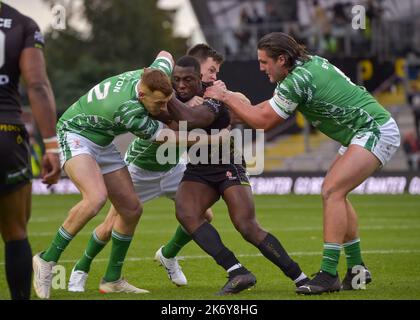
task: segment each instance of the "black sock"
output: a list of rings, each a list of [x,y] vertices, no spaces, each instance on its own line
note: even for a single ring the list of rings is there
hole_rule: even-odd
[[[236,257],[234,255],[229,249],[225,247],[221,240],[220,236],[217,231],[212,225],[207,222],[205,222],[191,235],[194,241],[207,253],[214,258],[216,262],[226,270],[226,271],[236,264],[240,264]],[[235,271],[239,269],[235,269]]]
[[[32,251],[28,239],[24,239],[22,240],[10,241],[5,243],[5,261],[6,275],[12,299],[15,300],[30,300],[32,269]]]
[[[269,232],[266,237],[258,246],[258,248],[264,256],[280,268],[286,276],[293,280],[297,279],[302,273],[302,271],[297,263],[293,261],[277,239],[272,235]]]

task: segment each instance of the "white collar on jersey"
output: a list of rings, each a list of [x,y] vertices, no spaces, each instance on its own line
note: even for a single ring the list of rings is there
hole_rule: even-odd
[[[141,79],[140,79],[136,82],[135,86],[136,98],[138,99],[139,94],[138,87],[141,81]]]

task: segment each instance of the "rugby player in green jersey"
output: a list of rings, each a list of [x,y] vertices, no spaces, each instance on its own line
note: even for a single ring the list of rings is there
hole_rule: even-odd
[[[258,43],[258,58],[261,71],[266,72],[271,82],[277,84],[273,97],[255,106],[245,103],[232,94],[221,85],[208,88],[205,95],[222,101],[245,122],[252,127],[267,130],[281,124],[296,110],[301,112],[309,122],[322,132],[342,145],[325,178],[322,188],[322,194],[324,218],[324,246],[322,263],[320,270],[313,279],[295,291],[301,294],[319,294],[333,291],[358,289],[371,281],[371,274],[362,261],[356,212],[347,198],[348,194],[377,170],[388,162],[399,146],[400,136],[397,124],[387,111],[362,87],[356,85],[337,68],[322,57],[308,55],[303,46],[299,45],[293,38],[283,33],[277,32],[265,35]],[[341,248],[345,251],[348,269],[342,284],[338,278],[337,269]]]
[[[60,119],[57,126],[61,149],[62,163],[64,170],[82,194],[82,200],[70,210],[69,214],[48,249],[34,256],[33,261],[35,291],[40,298],[49,298],[52,278],[52,269],[69,243],[85,224],[97,214],[109,198],[117,212],[112,232],[112,247],[110,259],[105,275],[100,284],[101,291],[106,292],[131,291],[140,293],[148,291],[132,287],[121,276],[123,262],[140,216],[142,208],[133,186],[127,167],[113,143],[114,137],[125,132],[131,132],[142,139],[152,141],[163,141],[168,136],[163,123],[151,118],[150,115],[157,115],[164,109],[173,92],[169,77],[172,71],[173,59],[169,53],[162,51],[150,67],[125,73],[106,79],[94,87],[69,108]],[[180,139],[176,133],[174,144]]]
[[[126,155],[126,161],[136,192],[143,203],[161,196],[165,196],[173,200],[179,184],[186,168],[185,163],[178,161],[180,156],[177,152],[177,161],[173,164],[161,164],[157,161],[156,154],[159,144],[138,138],[129,145]],[[67,289],[72,292],[84,292],[87,279],[93,259],[99,254],[111,237],[112,229],[117,213],[112,205],[104,222],[97,226],[93,232],[82,257],[78,261],[72,271]],[[187,280],[176,258],[179,252],[191,239],[190,235],[179,225],[172,238],[156,252],[155,259],[164,266],[170,280],[178,286],[187,286]],[[188,50],[187,54],[195,57],[200,62],[202,81],[208,83],[217,80],[217,74],[223,61],[223,57],[213,49],[205,44],[198,44]],[[202,104],[204,100],[201,96],[193,96],[185,103],[190,106]],[[213,216],[211,209],[208,209],[205,214],[206,219],[210,222]]]

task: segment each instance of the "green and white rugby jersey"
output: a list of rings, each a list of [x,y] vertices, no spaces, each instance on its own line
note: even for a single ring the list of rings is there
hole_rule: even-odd
[[[311,56],[307,62],[298,62],[296,66],[283,81],[278,82],[273,98],[269,102],[275,112],[281,117],[286,119],[296,110],[300,111],[312,124],[329,137],[347,146],[356,134],[366,132],[372,132],[377,139],[379,135],[379,127],[390,119],[390,115],[365,88],[354,84],[343,72],[323,58],[318,56]]]
[[[168,153],[174,156],[171,158],[167,157],[161,160],[168,160],[161,164],[158,160],[159,155],[158,148],[162,145],[160,144],[138,138],[136,138],[129,146],[125,156],[125,161],[130,164],[132,164],[143,169],[151,171],[160,171],[158,172],[168,171],[177,165],[179,161],[180,156],[178,147],[174,145],[173,150],[166,150],[166,157]]]
[[[65,141],[64,136],[66,132],[74,132],[101,146],[107,146],[112,142],[115,136],[126,132],[130,132],[139,137],[146,140],[152,140],[156,137],[163,125],[162,123],[154,119],[150,118],[148,111],[138,100],[137,85],[145,69],[142,69],[123,73],[119,75],[108,78],[95,86],[86,94],[71,106],[67,110],[60,118],[57,125],[57,129],[60,141],[65,149]],[[170,78],[173,66],[169,59],[163,57],[159,57],[154,61],[150,67],[158,69],[165,72]]]

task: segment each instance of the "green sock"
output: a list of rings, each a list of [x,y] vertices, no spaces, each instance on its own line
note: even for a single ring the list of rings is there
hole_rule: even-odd
[[[108,243],[99,239],[94,231],[88,243],[85,251],[84,254],[75,266],[74,270],[80,270],[85,272],[88,273],[90,269],[91,264],[93,260],[105,246]]]
[[[336,276],[337,272],[337,268],[339,260],[341,248],[341,244],[331,243],[324,243],[323,257],[321,266],[321,270],[325,272],[327,272],[334,276]]]
[[[361,265],[363,262],[361,255],[360,240],[359,238],[353,240],[343,244],[344,250],[346,257],[347,265],[348,269],[350,269],[356,265]]]
[[[132,236],[123,235],[113,230],[111,240],[112,238],[112,246],[110,258],[106,272],[104,278],[105,282],[112,282],[117,280],[121,278],[121,274],[124,260],[126,256],[129,247],[132,239]]]
[[[187,233],[181,225],[179,225],[174,235],[171,239],[162,249],[162,253],[165,258],[174,258],[185,245],[192,240],[191,236]]]
[[[52,261],[57,262],[59,259],[62,253],[73,238],[73,236],[71,235],[61,226],[58,231],[53,241],[50,246],[41,256],[42,259],[48,262]]]

